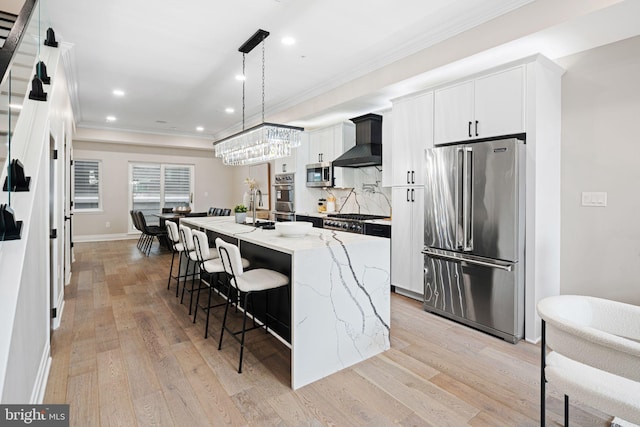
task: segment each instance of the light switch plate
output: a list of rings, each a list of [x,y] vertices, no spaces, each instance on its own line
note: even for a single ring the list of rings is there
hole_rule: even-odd
[[[582,192],[582,206],[591,207],[607,207],[607,192]]]

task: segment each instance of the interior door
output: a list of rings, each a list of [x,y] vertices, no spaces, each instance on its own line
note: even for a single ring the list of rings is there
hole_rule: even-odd
[[[448,250],[457,250],[459,246],[460,229],[459,222],[461,204],[459,200],[462,192],[461,173],[462,165],[461,146],[447,146],[427,150],[427,157],[425,181],[424,215],[424,246]]]

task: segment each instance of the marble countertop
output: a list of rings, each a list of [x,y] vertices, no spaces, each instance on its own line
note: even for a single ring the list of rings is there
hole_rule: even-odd
[[[318,228],[313,228],[305,237],[282,237],[277,230],[267,230],[243,224],[236,224],[234,217],[188,217],[182,219],[181,223],[187,224],[222,234],[233,236],[241,240],[273,249],[285,253],[291,254],[303,251],[339,245],[348,245],[378,241],[385,238]]]

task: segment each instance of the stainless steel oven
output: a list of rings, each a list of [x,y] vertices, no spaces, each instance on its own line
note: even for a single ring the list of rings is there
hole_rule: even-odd
[[[284,174],[276,174],[274,187],[275,191],[275,211],[273,212],[275,221],[289,221],[293,220],[295,211],[295,186],[294,182],[295,174],[291,173]]]

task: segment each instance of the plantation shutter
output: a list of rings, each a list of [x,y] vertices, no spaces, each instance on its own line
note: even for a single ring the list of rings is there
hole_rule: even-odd
[[[100,209],[101,205],[100,200],[100,162],[96,160],[75,160],[74,165],[74,210],[81,210]]]
[[[190,205],[191,199],[191,172],[192,168],[189,166],[170,166],[166,165],[164,169],[164,199],[163,208],[172,208],[178,206]]]
[[[158,164],[135,164],[132,169],[132,199],[133,201],[132,210],[141,210],[147,217],[160,212],[161,180],[161,166]]]

